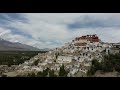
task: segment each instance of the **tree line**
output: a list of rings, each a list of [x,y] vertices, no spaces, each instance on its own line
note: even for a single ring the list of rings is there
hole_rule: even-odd
[[[111,72],[115,71],[120,72],[120,53],[118,53],[114,55],[113,54],[107,55],[105,55],[103,60],[101,61],[103,62],[98,62],[98,60],[94,60],[92,61],[92,65],[91,66],[89,71],[88,69],[88,74],[87,72],[88,76],[94,75],[96,71],[101,70],[99,71],[106,72]]]
[[[16,77],[67,77],[67,76],[69,72],[70,71],[65,70],[64,66],[63,64],[60,68],[60,69],[57,75],[54,70],[49,70],[51,69],[47,68],[41,72],[41,71],[36,74],[34,72],[30,73],[29,73],[26,75],[21,76],[19,75]]]
[[[16,53],[14,52],[10,52],[8,53],[0,53],[0,65],[10,65],[8,66],[14,65],[18,65],[24,63],[24,61],[28,60],[38,54],[38,52],[20,52]]]

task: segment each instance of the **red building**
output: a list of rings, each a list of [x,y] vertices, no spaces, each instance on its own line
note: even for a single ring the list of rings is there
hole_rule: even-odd
[[[97,35],[85,35],[87,36],[83,36],[75,38],[75,40],[81,40],[85,39],[92,42],[99,42],[99,39]]]
[[[73,45],[77,46],[86,46],[88,44],[86,43],[77,43]]]
[[[96,42],[100,42],[100,40],[96,34],[92,35],[88,35],[75,38],[76,41],[85,40],[92,42],[90,43]],[[76,46],[84,46],[88,43],[83,43],[85,42],[81,43],[75,43]]]

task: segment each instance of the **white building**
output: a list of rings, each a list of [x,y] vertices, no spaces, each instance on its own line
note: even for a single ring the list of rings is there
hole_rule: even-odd
[[[26,69],[30,67],[31,66],[24,66],[23,69]]]
[[[63,55],[62,56],[58,56],[57,61],[59,63],[68,63],[72,62],[73,56]]]
[[[40,67],[32,67],[31,70],[39,71],[43,71],[44,70]]]
[[[28,65],[30,63],[27,61],[25,61],[24,64]]]
[[[74,68],[70,70],[70,74],[74,75],[75,74],[79,71],[78,70],[77,68]]]
[[[80,68],[79,71],[86,73],[87,73],[88,69],[87,71],[85,68]]]

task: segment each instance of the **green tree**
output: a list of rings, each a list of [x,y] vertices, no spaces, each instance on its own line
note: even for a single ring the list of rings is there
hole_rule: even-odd
[[[6,77],[8,76],[3,74],[1,77]]]
[[[95,66],[92,65],[90,69],[89,71],[88,69],[87,76],[91,76],[95,74],[96,71]]]
[[[34,72],[32,72],[31,77],[35,77],[36,76]]]
[[[54,70],[50,70],[49,73],[49,77],[57,77],[57,75],[55,75]]]
[[[49,68],[45,68],[47,69],[43,70],[42,75],[42,77],[47,77],[49,70]]]
[[[120,63],[116,63],[115,68],[116,71],[120,72]]]
[[[93,74],[95,73],[93,72],[97,72],[95,71],[100,70],[104,72],[111,72],[115,70],[119,72],[120,72],[120,53],[115,54],[113,55],[114,54],[105,55],[103,61],[100,63],[95,60],[92,61],[92,65],[89,71],[88,70],[88,75]]]
[[[34,60],[34,65],[38,65],[39,61],[40,60],[36,60],[35,62]]]
[[[42,72],[40,70],[37,74],[37,77],[42,77]]]
[[[36,76],[34,72],[30,73],[29,74],[28,72],[27,77],[35,77]]]
[[[64,68],[64,66],[63,64],[60,68],[59,75],[61,77],[67,77],[68,71],[67,72]]]
[[[58,56],[56,53],[56,58],[57,60]]]
[[[11,64],[9,62],[8,67],[11,67]]]
[[[53,61],[56,62],[56,60]]]

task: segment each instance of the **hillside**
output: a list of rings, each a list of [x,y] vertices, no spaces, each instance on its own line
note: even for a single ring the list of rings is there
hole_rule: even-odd
[[[3,39],[0,39],[0,51],[40,51],[40,49],[38,49],[38,48],[27,45],[21,43],[15,42],[16,43],[8,41],[7,41]]]

